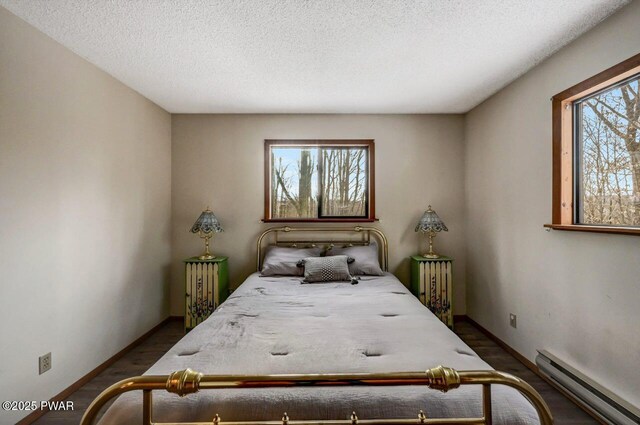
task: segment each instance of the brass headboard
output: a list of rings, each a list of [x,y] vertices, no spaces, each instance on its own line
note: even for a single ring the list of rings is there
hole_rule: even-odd
[[[257,241],[257,270],[260,271],[262,265],[263,253],[263,241],[268,235],[272,234],[276,237],[272,244],[283,246],[296,246],[300,247],[325,246],[329,248],[333,246],[370,245],[372,234],[379,242],[381,267],[383,271],[388,271],[388,241],[383,232],[376,228],[359,226],[351,227],[295,227],[283,226],[281,227],[273,227],[266,230],[261,234]],[[291,235],[304,232],[315,235],[311,238],[302,240]],[[335,238],[328,238],[323,236],[328,233]],[[350,238],[349,240],[349,236],[359,236],[359,238]],[[288,235],[283,239],[283,234]]]

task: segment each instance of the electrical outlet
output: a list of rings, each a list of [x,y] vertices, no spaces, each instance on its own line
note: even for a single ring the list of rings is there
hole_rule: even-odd
[[[517,317],[516,315],[511,313],[510,316],[510,326],[514,328],[517,328]]]
[[[48,353],[44,355],[39,357],[39,374],[42,374],[46,372],[51,369],[52,366],[51,353]]]

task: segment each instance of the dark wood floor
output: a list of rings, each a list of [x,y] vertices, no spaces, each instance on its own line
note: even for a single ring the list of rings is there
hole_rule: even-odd
[[[33,423],[39,425],[78,425],[84,412],[94,398],[98,396],[103,390],[114,383],[131,376],[141,375],[177,342],[184,335],[183,322],[171,320],[165,325],[115,363],[70,396],[67,400],[74,401],[74,411],[62,411],[48,412]]]
[[[67,400],[74,401],[74,411],[49,412],[36,421],[36,425],[49,425],[78,424],[85,410],[93,399],[104,389],[110,385],[124,378],[142,374],[154,363],[173,345],[183,336],[182,322],[170,321],[141,344],[133,349],[113,365],[70,396]],[[457,322],[456,327],[456,333],[477,353],[494,368],[519,376],[531,384],[543,397],[550,407],[557,425],[579,425],[598,424],[594,420],[561,394],[550,386],[504,350],[489,339],[470,323],[466,322]]]
[[[598,424],[598,422],[574,404],[562,394],[548,384],[519,361],[482,333],[469,322],[462,321],[455,324],[455,331],[461,339],[475,351],[478,355],[495,369],[510,373],[523,379],[538,391],[549,406],[556,425],[585,425]]]

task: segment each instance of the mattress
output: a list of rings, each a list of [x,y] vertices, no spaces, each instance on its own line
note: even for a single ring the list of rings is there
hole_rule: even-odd
[[[187,367],[205,374],[245,374],[258,375],[288,373],[413,372],[441,365],[461,370],[491,370],[489,366],[425,307],[392,274],[376,277],[364,276],[356,286],[348,283],[301,284],[301,277],[261,277],[254,273],[204,322],[191,331],[145,373],[152,375],[164,375]],[[159,422],[188,421],[211,421],[216,413],[224,420],[279,420],[286,411],[290,419],[347,419],[354,410],[360,419],[383,418],[416,418],[420,409],[430,417],[481,417],[481,386],[468,386],[443,393],[422,386],[358,387],[313,387],[204,390],[183,398],[161,391],[154,391],[154,420]],[[492,389],[494,424],[539,424],[535,410],[522,395],[512,388],[494,385]],[[133,392],[121,395],[100,420],[102,425],[140,423],[142,416],[142,394]]]

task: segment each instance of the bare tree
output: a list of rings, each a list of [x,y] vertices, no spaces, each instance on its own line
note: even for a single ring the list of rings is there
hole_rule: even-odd
[[[312,178],[314,166],[310,151],[307,149],[301,149],[300,154],[300,160],[298,163],[299,180],[298,178],[298,217],[308,217],[312,215],[311,207],[312,191]]]
[[[300,206],[298,201],[291,193],[291,178],[286,177],[287,170],[289,165],[283,166],[281,157],[278,163],[278,167],[274,167],[274,176],[276,183],[276,197],[278,193],[278,186],[280,189],[280,199],[278,203],[278,211],[281,216],[287,214],[287,202],[294,207],[299,215],[300,211]]]
[[[634,91],[633,83],[626,84],[615,90],[606,92],[586,102],[587,105],[604,124],[618,137],[624,141],[626,149],[631,159],[632,177],[634,192],[634,197],[637,202],[640,202],[640,141],[638,137],[638,132],[640,129],[640,98],[638,95],[638,84],[636,80]]]
[[[583,140],[582,167],[583,216],[584,222],[620,225],[640,225],[640,98],[638,94],[638,79],[622,86],[597,95],[583,103],[582,136]]]
[[[322,216],[356,216],[364,214],[366,186],[366,150],[359,148],[326,148],[318,150],[316,156],[312,149],[299,149],[299,159],[293,162],[290,156],[283,162],[283,156],[272,153],[271,158],[272,170],[271,183],[272,217],[315,217],[318,206],[318,197],[322,198]],[[317,183],[318,193],[314,193],[314,178],[318,178]]]

